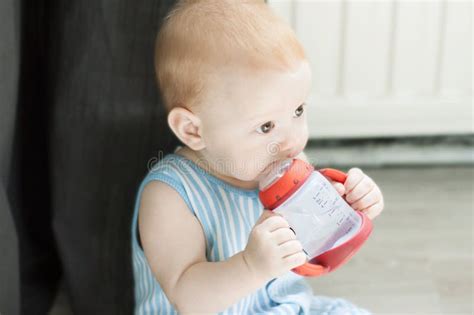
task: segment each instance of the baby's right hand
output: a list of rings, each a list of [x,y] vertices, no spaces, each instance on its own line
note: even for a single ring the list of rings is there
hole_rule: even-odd
[[[243,253],[244,260],[251,271],[259,278],[270,279],[283,275],[290,270],[303,264],[308,260],[304,252],[301,243],[296,239],[296,235],[289,227],[288,223],[283,217],[268,210],[264,210],[263,213],[251,231],[247,245]]]

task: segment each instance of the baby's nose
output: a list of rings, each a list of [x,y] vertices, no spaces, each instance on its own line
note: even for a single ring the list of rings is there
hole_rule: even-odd
[[[280,152],[283,157],[288,158],[292,158],[299,154],[300,153],[300,149],[299,148],[301,147],[300,142],[294,137],[289,137],[284,141],[280,143]]]
[[[288,139],[284,141],[280,141],[278,147],[279,151],[279,155],[283,158],[292,158],[293,156],[298,154],[298,149],[297,151],[298,146],[295,140],[291,139]]]

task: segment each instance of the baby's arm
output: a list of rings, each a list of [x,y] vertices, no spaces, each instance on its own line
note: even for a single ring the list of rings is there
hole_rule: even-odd
[[[225,261],[217,262],[207,262],[205,255],[205,237],[200,223],[190,210],[178,192],[166,184],[158,181],[148,183],[143,191],[139,213],[139,230],[143,248],[149,264],[157,280],[160,284],[169,300],[180,313],[205,313],[218,312],[224,310],[264,285],[269,279],[260,278],[250,271],[243,258],[242,251],[236,254]]]

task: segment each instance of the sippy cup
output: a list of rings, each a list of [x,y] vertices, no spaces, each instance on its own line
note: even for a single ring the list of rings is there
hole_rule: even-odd
[[[291,270],[295,273],[306,276],[317,276],[331,272],[349,260],[367,239],[372,230],[372,222],[365,214],[350,207],[335,189],[325,176],[335,181],[345,183],[346,173],[333,169],[327,169],[315,170],[311,164],[299,159],[287,159],[280,162],[259,180],[259,198],[265,208],[281,215],[288,221],[289,225],[301,243],[304,251],[308,257],[308,262]]]

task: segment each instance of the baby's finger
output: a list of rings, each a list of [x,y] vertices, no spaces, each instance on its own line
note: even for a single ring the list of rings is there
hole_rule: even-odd
[[[364,177],[364,173],[358,168],[351,168],[347,173],[347,177],[345,182],[344,184],[346,193],[350,192],[363,178]]]
[[[296,236],[294,232],[289,228],[280,228],[278,229],[273,231],[271,235],[272,239],[279,245],[288,241],[296,239]]]
[[[306,263],[308,259],[307,258],[306,254],[302,251],[296,253],[295,254],[289,255],[283,258],[283,260],[291,269],[302,265]]]
[[[268,218],[272,216],[278,215],[279,214],[272,212],[274,211],[264,209],[262,213],[255,224],[256,225],[260,224]]]
[[[346,194],[346,201],[351,204],[357,201],[367,194],[368,193],[375,187],[375,183],[373,182],[371,178],[365,175],[361,181],[350,191]]]
[[[363,212],[368,216],[371,220],[378,216],[382,211],[384,206],[382,201],[379,202],[365,209],[361,210]]]
[[[361,210],[370,207],[375,204],[381,200],[381,195],[380,191],[378,187],[374,187],[370,192],[365,195],[360,199],[351,205],[352,208],[356,210]]]
[[[284,243],[279,246],[279,250],[281,254],[281,257],[286,257],[286,256],[302,252],[303,248],[301,242],[297,240],[291,240]]]
[[[260,224],[261,228],[269,232],[272,232],[280,228],[288,228],[289,226],[288,222],[281,216],[279,215],[275,215],[268,218]]]
[[[343,184],[339,182],[331,181],[331,183],[341,197],[342,196],[345,194],[345,188]]]

